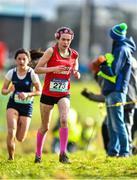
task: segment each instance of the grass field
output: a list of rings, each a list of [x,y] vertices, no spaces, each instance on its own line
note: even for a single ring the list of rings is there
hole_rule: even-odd
[[[7,160],[6,135],[6,124],[5,111],[8,97],[0,95],[0,101],[1,105],[0,112],[0,172],[0,179],[137,179],[137,155],[129,158],[108,158],[105,153],[103,149],[101,136],[100,131],[100,127],[105,114],[105,106],[101,107],[96,103],[89,101],[85,98],[81,96],[80,92],[85,87],[95,92],[99,92],[99,89],[95,82],[86,82],[74,83],[73,81],[71,92],[71,106],[76,109],[79,115],[79,120],[82,122],[86,121],[87,118],[97,123],[96,130],[96,137],[91,143],[91,148],[88,152],[86,146],[82,151],[78,151],[69,155],[72,163],[70,164],[64,165],[58,162],[58,154],[51,154],[50,148],[51,142],[53,137],[50,130],[45,143],[43,153],[43,160],[41,164],[34,164],[35,149],[36,143],[35,141],[36,137],[36,132],[40,124],[39,100],[39,96],[35,98],[33,115],[30,130],[27,138],[24,143],[20,143],[16,142],[16,152],[14,161],[9,161]],[[54,125],[56,120],[58,116],[57,107],[55,106],[52,119],[52,126]],[[1,89],[2,80],[0,82],[0,87]],[[93,130],[91,128],[91,136]]]
[[[34,154],[24,154],[16,156],[16,157],[15,161],[9,161],[5,158],[5,154],[3,154],[0,158],[0,179],[66,179],[70,180],[77,179],[113,179],[117,180],[122,179],[129,179],[127,180],[137,179],[137,156],[132,157],[128,158],[110,158],[106,157],[104,153],[99,151],[93,152],[80,151],[72,154],[68,154],[71,160],[71,164],[62,164],[58,162],[58,155],[56,154],[44,154],[43,156],[43,160],[41,164],[35,164],[34,161]]]

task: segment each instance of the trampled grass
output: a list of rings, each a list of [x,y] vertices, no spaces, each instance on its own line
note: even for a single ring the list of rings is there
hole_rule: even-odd
[[[102,152],[94,152],[80,151],[72,154],[68,154],[71,160],[71,164],[62,164],[58,162],[58,155],[56,154],[44,154],[42,163],[38,164],[34,164],[34,154],[27,154],[17,155],[15,160],[13,161],[8,161],[3,153],[0,157],[0,178],[3,179],[137,179],[137,156],[135,156],[128,158],[109,158]]]

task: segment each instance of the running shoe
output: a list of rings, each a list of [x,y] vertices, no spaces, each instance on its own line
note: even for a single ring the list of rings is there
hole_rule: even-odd
[[[14,159],[14,157],[9,157],[8,160],[13,161]]]
[[[40,157],[36,155],[35,157],[35,161],[33,162],[37,163],[41,163],[41,157]]]
[[[69,164],[70,163],[69,159],[66,154],[67,153],[61,153],[59,156],[59,162],[66,164]]]

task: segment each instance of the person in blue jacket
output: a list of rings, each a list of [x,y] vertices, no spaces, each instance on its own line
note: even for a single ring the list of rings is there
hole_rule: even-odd
[[[109,34],[111,38],[113,41],[112,49],[112,53],[114,57],[114,59],[111,64],[108,64],[107,61],[103,62],[100,66],[100,70],[103,74],[102,77],[104,77],[104,84],[102,90],[103,95],[105,96],[105,100],[107,108],[108,127],[109,135],[110,139],[108,149],[108,156],[112,156],[127,157],[130,155],[129,149],[129,145],[128,136],[126,128],[124,121],[124,109],[123,105],[114,106],[110,106],[118,103],[122,103],[126,102],[126,96],[128,88],[131,71],[132,53],[136,50],[136,46],[132,38],[127,39],[129,38],[126,37],[127,29],[127,25],[126,23],[122,23],[112,27]],[[107,78],[107,77],[111,77],[112,78]]]
[[[134,57],[132,60],[131,66],[132,64],[130,80],[128,87],[128,92],[126,98],[126,103],[124,106],[124,120],[128,134],[129,144],[130,154],[132,155],[136,155],[137,153],[137,148],[135,145],[135,134],[137,130],[137,124],[136,120],[137,116],[137,110],[135,102],[137,101],[137,61]],[[84,88],[81,92],[82,95],[88,99],[95,102],[104,103],[105,101],[105,97],[102,93],[98,94],[88,90],[87,88]],[[106,152],[108,152],[109,137],[107,125],[107,116],[105,116],[101,127],[101,131],[103,140],[104,147]],[[97,75],[98,72],[96,70],[97,68],[90,65],[91,66],[89,70],[90,70],[96,82],[97,82],[101,89],[102,89],[103,83],[103,79],[102,77]],[[93,60],[92,60],[90,64],[94,64]]]

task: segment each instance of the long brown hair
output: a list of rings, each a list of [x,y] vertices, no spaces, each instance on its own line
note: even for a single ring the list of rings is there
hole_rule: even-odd
[[[33,49],[29,51],[30,53],[31,60],[29,64],[30,67],[35,68],[35,67],[37,64],[40,58],[43,56],[44,53],[45,52],[40,49]]]

